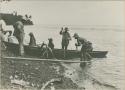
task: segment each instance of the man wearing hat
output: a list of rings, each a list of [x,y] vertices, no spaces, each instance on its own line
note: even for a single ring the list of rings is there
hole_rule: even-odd
[[[64,31],[62,27],[62,30],[61,28],[60,35],[62,35],[62,49],[67,50],[67,48],[69,44],[69,42],[71,39],[70,33],[68,31],[70,30],[66,27],[65,27]]]
[[[91,59],[90,53],[89,55],[90,49],[92,52],[92,43],[91,43],[85,39],[81,37],[79,37],[79,36],[76,32],[73,37],[76,39],[77,39],[77,43],[75,44],[76,48],[77,46],[81,46],[82,44],[81,53],[81,61],[85,60],[83,61],[85,61],[89,59]],[[80,66],[83,66],[81,67],[85,66],[86,63],[81,63]]]

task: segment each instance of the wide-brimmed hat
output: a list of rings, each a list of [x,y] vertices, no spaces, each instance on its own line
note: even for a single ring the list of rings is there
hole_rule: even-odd
[[[29,35],[33,35],[32,31],[31,33],[30,31]]]
[[[88,44],[93,44],[89,41],[87,41]]]
[[[68,27],[65,27],[65,30],[68,31],[69,31]]]
[[[54,39],[51,38],[49,38],[47,39],[52,41]]]
[[[78,37],[80,36],[76,33],[74,33],[73,37]]]

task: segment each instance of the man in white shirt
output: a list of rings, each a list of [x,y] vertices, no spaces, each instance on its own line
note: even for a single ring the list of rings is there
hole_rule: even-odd
[[[3,42],[5,38],[4,36],[5,34],[5,30],[6,24],[2,18],[1,14],[0,17],[0,34],[1,46],[4,48],[6,48]]]
[[[8,38],[8,42],[13,43],[18,43],[18,41],[15,36],[12,35],[12,32],[10,32]]]
[[[0,31],[5,31],[6,29],[6,24],[4,20],[3,21],[1,14],[0,16]]]

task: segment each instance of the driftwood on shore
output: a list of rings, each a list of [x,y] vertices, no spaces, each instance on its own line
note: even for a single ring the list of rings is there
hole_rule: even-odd
[[[65,60],[51,59],[43,59],[33,58],[29,58],[15,57],[2,57],[3,59],[7,59],[20,60],[25,60],[38,61],[46,61],[55,62],[59,62],[72,63],[80,63],[87,62],[91,62],[93,60],[89,61],[81,61],[69,60]]]
[[[55,78],[57,79],[52,79],[48,81],[44,84],[43,85],[41,89],[41,90],[45,90],[46,87],[51,83],[53,83],[57,81],[61,81],[61,79],[59,78]]]

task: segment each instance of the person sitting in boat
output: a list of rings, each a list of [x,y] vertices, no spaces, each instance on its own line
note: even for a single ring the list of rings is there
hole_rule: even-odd
[[[51,38],[47,39],[49,40],[48,47],[52,49],[53,50],[54,50],[54,46],[53,39]]]
[[[53,55],[53,50],[46,44],[43,42],[41,46],[41,52],[42,56],[40,57],[45,58],[52,58],[50,57],[54,58],[55,58],[54,53]],[[50,55],[51,55],[52,56],[50,56]]]
[[[93,51],[93,47],[91,42],[89,41],[87,41],[86,45],[87,43],[87,52],[92,52]]]
[[[19,43],[19,55],[22,56],[24,55],[24,45],[23,47],[24,41],[24,34],[25,36],[24,30],[24,26],[22,22],[20,21],[18,21],[13,25],[14,31],[13,35],[17,38],[17,39]]]
[[[91,43],[84,38],[80,37],[79,36],[76,32],[73,37],[76,39],[77,39],[77,43],[75,44],[76,48],[77,46],[81,46],[82,44],[81,53],[81,61],[86,61],[91,59],[91,57],[89,53],[91,50],[92,52],[93,47],[92,49],[92,43]],[[87,64],[85,63],[80,63],[80,66],[83,67]]]
[[[3,41],[8,42],[9,33],[7,32],[5,33],[4,31],[3,37]]]
[[[69,44],[69,42],[71,39],[70,33],[68,32],[69,30],[66,26],[64,30],[62,29],[64,28],[61,28],[60,35],[62,35],[62,49],[68,50],[67,49],[67,48]]]
[[[12,31],[8,31],[10,30],[6,31],[5,30],[3,37],[3,41],[7,42],[11,42],[9,40],[11,36],[12,38]],[[13,41],[12,43],[14,43]],[[11,41],[12,41],[12,40],[11,39]]]
[[[29,46],[34,47],[32,46],[36,46],[36,40],[33,33],[31,32],[29,33],[30,39],[30,41]]]
[[[49,40],[48,46],[50,50],[52,57],[55,58],[54,51],[54,46],[53,39],[51,38],[47,39]]]

